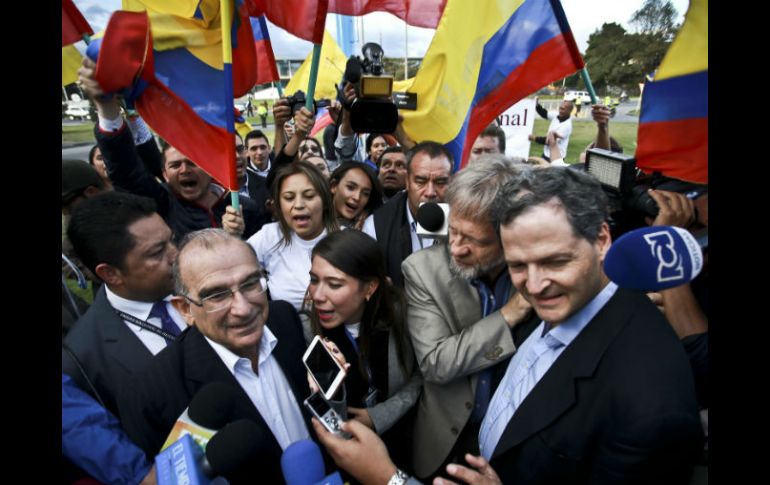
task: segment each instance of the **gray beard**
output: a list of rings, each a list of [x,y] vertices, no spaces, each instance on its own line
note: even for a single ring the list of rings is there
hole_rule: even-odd
[[[498,269],[504,262],[504,256],[502,255],[497,259],[487,264],[478,266],[466,267],[461,267],[456,264],[452,256],[450,254],[449,265],[450,273],[454,276],[469,281],[490,273],[494,270]]]

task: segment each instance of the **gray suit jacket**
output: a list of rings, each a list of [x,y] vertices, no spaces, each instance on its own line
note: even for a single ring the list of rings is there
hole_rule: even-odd
[[[449,270],[449,253],[446,245],[435,245],[412,254],[402,263],[407,303],[407,327],[411,337],[416,358],[424,380],[423,392],[419,400],[414,432],[414,467],[418,476],[427,476],[436,470],[448,455],[471,414],[477,381],[477,372],[496,364],[512,355],[516,348],[511,333],[499,310],[482,319],[478,293],[467,281],[453,276]]]
[[[114,311],[107,299],[103,285],[97,293],[93,303],[88,310],[76,323],[63,341],[73,352],[109,410],[118,417],[117,395],[120,389],[132,374],[142,371],[154,356],[135,334]],[[73,359],[62,349],[62,372],[70,375],[80,388],[92,394],[93,393]]]

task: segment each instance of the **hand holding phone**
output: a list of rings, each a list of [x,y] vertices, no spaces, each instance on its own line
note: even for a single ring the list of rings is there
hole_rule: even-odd
[[[348,439],[352,436],[342,430],[341,426],[343,422],[342,418],[332,408],[320,392],[315,392],[303,402],[308,409],[330,433],[334,434],[343,438]]]

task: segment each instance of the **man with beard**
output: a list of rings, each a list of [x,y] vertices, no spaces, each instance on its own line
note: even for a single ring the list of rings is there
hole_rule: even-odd
[[[413,454],[416,475],[422,479],[431,478],[449,462],[464,463],[464,453],[478,454],[478,430],[491,396],[493,367],[506,362],[537,322],[531,317],[530,306],[513,288],[506,269],[502,247],[491,221],[490,209],[501,187],[527,172],[501,155],[491,155],[481,158],[457,174],[450,183],[446,193],[446,200],[450,206],[448,242],[412,254],[402,265],[407,301],[407,324],[424,382],[415,424]]]

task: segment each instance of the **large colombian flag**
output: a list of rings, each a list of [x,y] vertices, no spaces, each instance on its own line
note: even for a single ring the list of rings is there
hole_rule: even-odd
[[[184,1],[124,0],[123,7],[134,11],[118,11],[113,14],[102,42],[95,76],[107,93],[131,87],[126,99],[134,103],[139,114],[157,133],[228,189],[238,188],[234,165],[233,98],[243,96],[254,84],[256,76],[256,57],[251,25],[241,1],[237,1],[231,33],[233,48],[232,65],[222,57],[219,0]],[[232,71],[232,85],[225,84],[226,70]]]
[[[703,184],[708,184],[708,0],[691,0],[684,24],[663,60],[652,82],[646,83],[643,94],[636,155],[638,167],[648,172],[659,171],[667,176]]]
[[[558,0],[497,1],[493,0],[448,0],[435,35],[409,91],[418,94],[418,110],[403,112],[405,132],[416,141],[431,140],[445,144],[455,158],[455,170],[464,167],[472,144],[478,134],[497,116],[511,105],[545,85],[575,72],[583,67],[583,62],[560,4]]]

